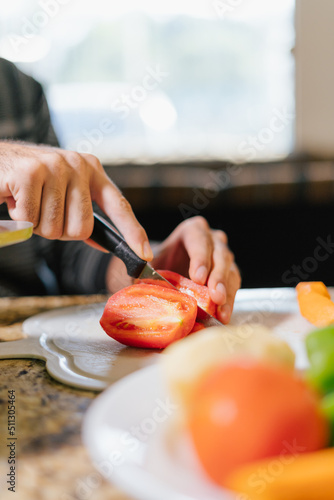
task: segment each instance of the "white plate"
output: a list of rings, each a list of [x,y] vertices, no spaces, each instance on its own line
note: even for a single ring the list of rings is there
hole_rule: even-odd
[[[86,415],[83,427],[83,438],[98,471],[110,481],[138,500],[227,500],[233,498],[232,494],[217,487],[207,479],[196,461],[189,442],[185,436],[176,443],[171,442],[168,431],[169,417],[175,410],[170,404],[163,383],[159,365],[153,365],[140,370],[115,383],[93,402]],[[232,323],[258,323],[272,327],[274,334],[289,342],[295,351],[297,368],[304,368],[308,365],[303,340],[305,334],[315,328],[300,316],[294,288],[277,288],[272,289],[240,290],[238,293]]]
[[[165,390],[159,370],[159,365],[153,365],[140,370],[120,380],[100,395],[93,403],[86,414],[83,427],[83,440],[98,471],[112,483],[136,499],[141,500],[231,500],[234,496],[210,483],[195,460],[189,443],[186,438],[176,444],[169,440],[168,426],[171,416],[176,410]]]

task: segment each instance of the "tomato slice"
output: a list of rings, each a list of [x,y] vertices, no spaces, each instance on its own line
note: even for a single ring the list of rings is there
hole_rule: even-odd
[[[204,323],[200,323],[196,321],[190,333],[196,333],[196,332],[206,328],[203,324]]]
[[[171,343],[188,335],[194,326],[197,313],[197,304],[195,299],[174,289],[145,283],[140,283],[129,286],[117,292],[109,298],[100,321],[102,327],[110,337],[128,346],[162,349]]]
[[[157,272],[164,278],[170,282],[173,285],[180,291],[194,297],[197,302],[198,306],[211,315],[216,316],[216,304],[212,300],[210,296],[209,290],[207,286],[200,285],[185,277],[175,272],[167,270],[158,270]],[[201,318],[201,314],[199,312],[198,317]]]

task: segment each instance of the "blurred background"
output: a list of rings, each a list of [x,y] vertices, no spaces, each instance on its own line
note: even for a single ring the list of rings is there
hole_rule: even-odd
[[[46,92],[55,129],[62,147],[95,154],[103,163],[108,173],[122,189],[152,239],[163,239],[182,219],[196,215],[204,215],[212,226],[226,230],[242,272],[244,287],[273,286],[294,286],[299,280],[321,280],[334,285],[330,216],[333,212],[334,182],[334,78],[332,66],[334,47],[334,4],[329,0],[173,0],[164,3],[154,0],[124,0],[120,2],[105,0],[17,0],[2,5],[0,20],[0,56],[11,60],[42,83]]]

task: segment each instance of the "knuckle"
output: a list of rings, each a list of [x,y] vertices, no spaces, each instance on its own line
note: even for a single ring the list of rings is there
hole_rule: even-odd
[[[49,207],[48,216],[52,217],[52,218],[51,222],[58,217],[59,217],[59,211],[62,211],[63,205],[64,204],[63,191],[60,186],[54,185],[55,186],[50,186],[48,190],[48,203]]]
[[[41,224],[37,227],[39,235],[47,239],[53,240],[60,239],[63,235],[63,227],[58,225],[48,224],[43,224],[45,223]]]
[[[90,153],[77,153],[83,158],[87,161],[94,162],[97,160],[98,161],[97,157],[94,155]]]
[[[227,235],[224,231],[220,230],[215,230],[214,233],[217,239],[225,245],[229,244],[228,243],[228,239]]]
[[[206,219],[202,216],[198,215],[193,218],[194,222],[201,228],[205,230],[207,230],[209,227],[209,225]]]
[[[183,226],[184,228],[189,227],[195,227],[199,230],[206,232],[210,229],[209,225],[207,221],[204,217],[200,215],[196,215],[185,220],[178,226],[182,227]]]
[[[47,186],[47,189],[49,194],[49,198],[53,199],[53,203],[57,206],[62,201],[64,189],[64,182],[60,179],[55,178],[57,179],[53,179],[53,183],[52,184]]]
[[[143,241],[148,238],[145,231],[141,226],[136,229],[136,236],[138,241]]]
[[[75,227],[72,227],[66,231],[67,232],[62,235],[65,236],[71,240],[86,240],[90,237],[92,232],[92,228],[90,225],[78,223]]]
[[[89,153],[78,153],[82,159],[89,163],[89,164],[93,165],[94,168],[98,170],[103,170],[103,167],[101,163],[98,158],[94,155]]]
[[[89,238],[93,230],[94,219],[93,218],[93,207],[92,205],[89,191],[83,192],[79,203],[69,203],[67,212],[65,217],[63,235],[63,239],[80,240],[85,240]]]
[[[57,151],[52,150],[47,152],[43,154],[43,158],[45,166],[45,170],[49,170],[51,173],[51,175],[56,175],[59,179],[65,174],[67,167],[66,161],[61,153]]]
[[[32,182],[30,183],[35,183],[39,179],[44,176],[46,170],[46,166],[45,163],[44,163],[39,160],[34,158],[30,162],[29,160],[29,165],[25,172],[24,173],[22,172],[23,177],[25,178],[27,183]]]
[[[117,196],[114,207],[116,210],[116,211],[128,214],[132,214],[132,208],[130,204],[126,198],[122,195],[118,197]]]
[[[238,289],[241,287],[242,279],[240,271],[237,265],[233,262],[231,265],[230,270],[231,282],[233,286],[233,289],[237,290]]]
[[[81,217],[83,222],[86,222],[90,220],[92,221],[93,219],[93,211],[91,199],[90,192],[86,192],[86,194],[83,194],[81,200]]]
[[[76,168],[81,169],[85,164],[84,160],[80,154],[74,151],[66,151],[65,159],[70,166]]]
[[[231,266],[230,268],[232,273],[233,272],[236,276],[239,276],[240,278],[241,275],[239,267],[237,265],[233,259],[233,263],[232,261]]]
[[[79,240],[85,240],[90,237],[93,230],[93,219],[92,206],[90,202],[90,197],[86,196],[82,201],[83,202],[78,213],[78,216],[76,220],[76,224],[68,227],[67,232],[67,236],[72,239]]]
[[[240,288],[242,283],[242,279],[240,274],[241,273],[237,272],[235,274],[235,285],[236,289],[239,289]]]
[[[42,228],[44,236],[49,239],[59,239],[62,237],[63,233],[63,227],[62,222],[60,225],[58,221],[56,221],[53,223],[43,224]]]
[[[48,209],[42,213],[42,227],[43,235],[49,239],[59,239],[63,234],[63,206],[62,199],[59,195],[54,197],[49,203]]]
[[[81,234],[79,235],[79,239],[85,240],[90,238],[91,235],[93,230],[93,222],[91,225],[87,225],[87,224],[88,223],[84,224]]]
[[[54,151],[49,151],[44,154],[45,158],[47,158],[49,161],[50,165],[59,167],[58,166],[64,163],[64,158],[62,154],[58,151],[56,150],[52,150]]]
[[[39,220],[39,214],[38,205],[34,202],[31,200],[27,200],[27,202],[23,207],[23,219],[33,224],[34,228],[38,226]]]
[[[63,237],[63,232],[62,228],[55,227],[52,231],[51,230],[49,237],[48,235],[48,239],[56,240],[61,239],[62,235]]]

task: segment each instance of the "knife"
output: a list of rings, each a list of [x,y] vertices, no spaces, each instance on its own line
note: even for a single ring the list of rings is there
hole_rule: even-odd
[[[156,271],[144,260],[137,256],[133,250],[129,246],[121,235],[117,233],[110,223],[98,214],[94,213],[94,227],[90,239],[106,250],[110,251],[124,262],[129,276],[136,279],[148,279],[162,281],[167,283],[169,287],[176,289],[176,287],[163,277]],[[222,323],[198,306],[200,316],[195,320],[202,324],[206,327],[217,326],[224,326]]]

